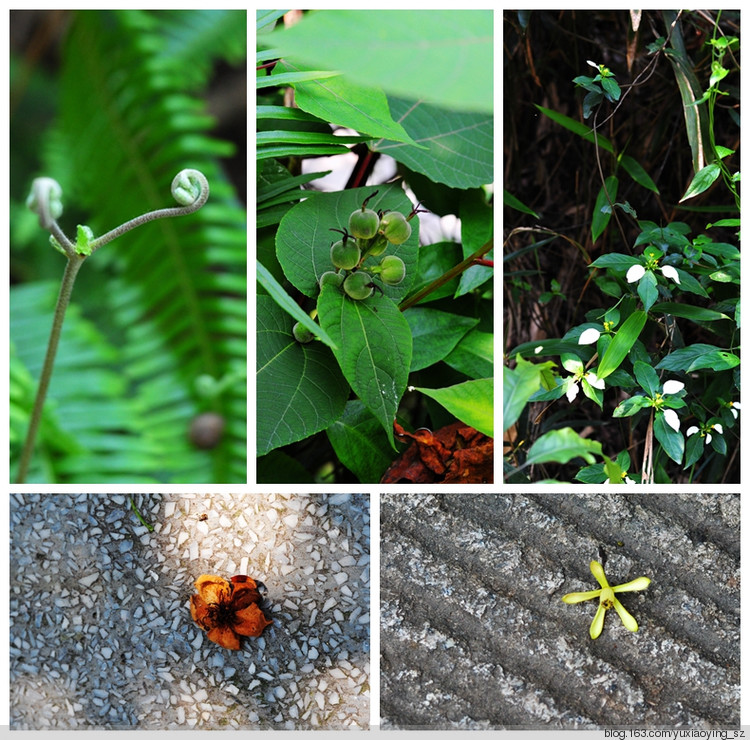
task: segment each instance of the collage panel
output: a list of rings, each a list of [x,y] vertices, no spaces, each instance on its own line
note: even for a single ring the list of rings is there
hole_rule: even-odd
[[[370,569],[369,496],[362,494],[23,494],[10,495],[10,728],[32,730],[128,729],[133,730],[320,729],[337,730],[366,729],[370,721]]]
[[[741,19],[739,10],[632,10],[597,7],[574,10],[503,10],[503,165],[506,187],[503,212],[504,436],[504,470],[507,483],[646,484],[739,485],[741,478],[740,225],[740,77]]]
[[[9,253],[10,477],[12,483],[50,486],[61,484],[247,484],[247,468],[247,39],[245,10],[28,9],[10,11],[10,246]]]
[[[494,472],[494,187],[493,10],[430,8],[426,9],[369,9],[263,10],[256,12],[257,74],[257,121],[256,472],[258,485],[492,484]],[[385,29],[398,30],[392,41],[385,42]]]
[[[727,728],[740,723],[740,494],[447,494],[382,494],[380,510],[381,524],[381,729],[483,730],[510,729],[558,730],[623,728]]]

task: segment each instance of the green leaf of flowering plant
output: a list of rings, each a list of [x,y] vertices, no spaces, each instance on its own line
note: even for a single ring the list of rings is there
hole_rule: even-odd
[[[603,391],[592,386],[584,376],[581,381],[582,390],[588,398],[596,403],[601,409],[603,405]]]
[[[595,242],[599,238],[606,228],[611,218],[611,208],[608,212],[604,211],[604,207],[615,201],[619,182],[617,177],[609,175],[606,179],[597,196],[592,216],[592,241]]]
[[[639,258],[617,253],[612,253],[601,256],[592,262],[588,267],[609,268],[619,271],[625,272],[634,265],[642,263]]]
[[[604,77],[601,81],[602,86],[611,101],[618,101],[621,95],[621,90],[617,82],[611,77]]]
[[[530,448],[525,462],[525,466],[550,462],[564,464],[577,457],[581,457],[587,462],[592,464],[595,460],[594,455],[602,455],[601,442],[580,437],[572,428],[567,427],[562,429],[553,430],[542,435]]]
[[[721,174],[721,170],[719,164],[715,163],[711,163],[697,172],[685,193],[679,202],[683,202],[704,192],[712,185]]]
[[[536,402],[541,401],[556,400],[562,397],[566,392],[570,382],[574,382],[573,377],[561,378],[559,376],[555,378],[555,387],[548,390],[543,389],[536,392],[529,398],[529,402]]]
[[[413,388],[430,397],[442,406],[459,420],[490,437],[494,437],[493,420],[493,378],[470,380],[448,387],[435,389],[420,387]]]
[[[657,279],[653,271],[647,270],[638,282],[637,291],[643,303],[645,311],[649,311],[658,298]]]
[[[638,338],[646,322],[647,316],[646,311],[634,311],[623,323],[610,344],[599,365],[597,376],[602,380],[619,367]]]
[[[666,421],[664,412],[657,412],[654,419],[653,426],[654,435],[661,445],[667,455],[678,464],[682,462],[685,446],[685,441],[681,433],[670,427]]]
[[[515,423],[532,396],[539,390],[542,383],[539,365],[524,360],[520,355],[516,357],[517,365],[515,369],[503,367],[503,424],[504,430],[511,426]],[[562,391],[554,398],[559,398],[564,391]]]
[[[684,468],[688,468],[700,459],[704,453],[705,442],[704,438],[698,434],[694,434],[687,438],[685,450]]]
[[[613,417],[617,418],[622,417],[632,416],[642,409],[652,406],[651,399],[641,395],[637,395],[624,400],[613,410]]]
[[[657,365],[657,369],[663,369],[675,372],[690,372],[700,369],[710,369],[716,372],[735,368],[740,362],[740,358],[728,350],[724,350],[712,345],[701,343],[697,343],[686,347],[678,349],[665,356]]]
[[[661,383],[655,370],[649,365],[641,361],[636,361],[633,366],[635,376],[638,383],[648,395],[653,398],[659,390]]]

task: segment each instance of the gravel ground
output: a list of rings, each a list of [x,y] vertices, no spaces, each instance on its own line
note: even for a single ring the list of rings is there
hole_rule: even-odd
[[[740,725],[740,570],[740,496],[728,494],[690,494],[386,494],[381,497],[381,729],[481,729],[522,728],[599,729],[613,727],[708,729]],[[598,589],[588,562],[604,560],[609,583],[614,586],[644,575],[652,578],[648,590],[618,595],[639,624],[639,632],[627,632],[614,610],[608,612],[602,635],[593,641],[588,634],[598,601],[567,605],[560,600],[565,593]]]
[[[127,495],[13,494],[10,509],[10,720],[12,729],[352,729],[369,727],[369,496],[356,494],[314,495],[284,494],[136,494],[131,497],[142,517],[154,527],[151,532],[136,518]],[[274,620],[260,638],[245,638],[241,651],[226,650],[210,642],[189,616],[189,599],[195,578],[204,573],[222,575],[247,574],[266,585],[265,612]]]

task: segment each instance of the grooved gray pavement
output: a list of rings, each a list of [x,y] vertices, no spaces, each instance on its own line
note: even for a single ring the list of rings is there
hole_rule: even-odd
[[[740,725],[739,625],[740,500],[738,494],[457,494],[383,494],[381,505],[381,729],[433,728],[440,729],[675,727],[710,728]],[[622,602],[640,624],[638,633],[627,632],[614,610],[607,613],[603,634],[595,641],[588,634],[598,599],[569,606],[560,600],[565,593],[599,588],[589,570],[590,560],[603,560],[610,586],[645,575],[653,581],[646,591],[619,594]]]

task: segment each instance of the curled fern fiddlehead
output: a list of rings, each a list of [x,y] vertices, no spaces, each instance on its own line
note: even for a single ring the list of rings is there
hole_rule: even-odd
[[[92,252],[121,235],[145,223],[158,219],[192,214],[201,208],[206,202],[209,196],[209,184],[207,179],[200,170],[190,169],[184,169],[177,174],[173,180],[171,187],[172,195],[180,205],[177,207],[161,209],[145,213],[126,222],[93,241],[91,245]]]
[[[68,259],[55,309],[52,327],[34,404],[16,478],[17,483],[24,482],[31,459],[44,404],[51,377],[65,313],[69,303],[75,279],[84,259],[105,244],[140,225],[156,219],[192,214],[203,206],[209,197],[209,186],[207,178],[198,170],[186,169],[179,172],[172,182],[172,193],[179,206],[151,211],[128,221],[96,239],[89,227],[78,225],[75,245],[64,235],[56,220],[62,213],[62,190],[58,182],[51,178],[38,178],[33,181],[31,192],[27,200],[27,206],[39,216],[40,225],[51,232],[52,244],[63,252]]]

